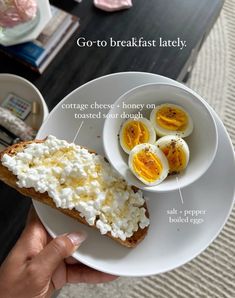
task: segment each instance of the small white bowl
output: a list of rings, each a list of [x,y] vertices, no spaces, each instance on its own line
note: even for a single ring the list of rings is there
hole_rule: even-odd
[[[35,85],[34,85],[30,82],[24,78],[16,75],[6,73],[2,73],[1,75],[0,73],[0,103],[9,93],[13,93],[31,102],[36,102],[38,107],[38,112],[37,110],[36,118],[35,129],[39,129],[49,113],[48,108],[42,95]],[[29,115],[25,121],[27,124],[32,125],[33,120],[32,122],[33,115]]]
[[[146,191],[159,192],[164,192],[171,191],[188,186],[199,178],[205,173],[212,163],[214,159],[217,150],[218,142],[217,128],[213,117],[206,102],[198,95],[192,91],[191,92],[179,87],[169,84],[149,84],[140,86],[129,91],[123,95],[114,103],[114,107],[109,112],[108,117],[105,121],[103,132],[103,143],[106,156],[115,169],[131,184]],[[140,181],[133,175],[128,166],[128,156],[123,150],[120,145],[118,136],[122,124],[125,120],[120,117],[114,118],[108,118],[112,115],[121,115],[124,111],[128,114],[134,114],[139,113],[137,109],[128,108],[123,107],[123,103],[128,104],[144,104],[145,108],[141,112],[144,118],[150,119],[151,108],[146,107],[147,104],[154,105],[159,105],[165,103],[170,103],[179,105],[186,109],[192,118],[194,126],[192,134],[185,138],[190,150],[190,158],[189,163],[185,171],[176,176],[169,176],[161,183],[155,186],[147,186]],[[176,179],[178,176],[178,182]]]
[[[28,125],[37,131],[39,129],[49,113],[48,108],[41,93],[32,83],[25,79],[19,76],[11,74],[4,73],[0,75],[0,104],[9,93],[13,93],[24,99],[25,99],[31,102],[35,102],[36,107],[37,105],[37,110],[35,114],[31,113],[24,121]],[[0,145],[0,151],[6,148]]]

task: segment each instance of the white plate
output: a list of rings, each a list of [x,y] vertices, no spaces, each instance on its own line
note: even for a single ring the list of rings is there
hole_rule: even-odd
[[[39,0],[38,2],[37,0],[38,9],[38,13],[37,18],[39,18],[38,23],[28,32],[18,37],[4,36],[0,36],[0,44],[4,46],[8,46],[15,45],[33,40],[37,38],[51,18],[52,17],[50,5],[48,0]]]
[[[148,204],[151,220],[149,232],[144,241],[134,249],[128,249],[109,239],[100,235],[98,231],[94,230],[79,223],[55,210],[36,202],[34,204],[39,216],[50,234],[54,237],[63,233],[82,229],[87,231],[88,239],[74,255],[81,262],[100,271],[123,276],[144,276],[162,273],[173,269],[191,260],[207,248],[220,232],[228,217],[232,207],[234,196],[234,185],[235,169],[234,154],[230,139],[222,123],[213,111],[218,129],[218,150],[214,162],[205,175],[188,187],[184,188],[182,192],[184,200],[183,205],[177,191],[162,194],[144,193],[149,199]],[[100,103],[113,103],[120,95],[137,86],[143,84],[158,82],[180,84],[174,81],[154,74],[131,72],[126,72],[103,77],[87,83],[71,93],[62,102],[58,104],[40,130],[38,137],[42,138],[52,133],[59,138],[63,138],[69,141],[73,140],[81,121],[74,118],[74,111],[61,109],[62,103],[91,103],[95,100]],[[77,143],[93,149],[103,155],[102,141],[101,137],[104,120],[86,120],[78,136]],[[166,211],[174,208],[179,210],[206,210],[206,215],[202,216],[204,223],[196,225],[190,224],[170,224]]]

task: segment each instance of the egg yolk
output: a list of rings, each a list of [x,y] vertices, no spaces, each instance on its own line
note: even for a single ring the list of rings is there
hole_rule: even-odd
[[[186,155],[181,145],[177,144],[175,143],[177,142],[172,141],[170,144],[162,148],[161,146],[161,149],[167,158],[168,159],[169,167],[169,173],[172,174],[176,174],[180,172],[185,169],[187,164],[187,160]]]
[[[149,141],[149,132],[147,128],[142,122],[138,121],[134,121],[127,123],[124,128],[123,135],[124,139],[124,143],[127,147],[127,148],[131,150],[133,148],[137,145],[139,144],[146,143]]]
[[[188,117],[186,113],[183,110],[176,108],[164,106],[157,111],[156,116],[156,121],[159,125],[160,126],[168,130],[175,131],[184,131],[188,124]]]
[[[133,158],[133,168],[136,174],[143,179],[148,182],[152,182],[156,181],[160,178],[163,168],[163,166],[159,158],[153,153],[148,150],[145,149],[135,154]]]

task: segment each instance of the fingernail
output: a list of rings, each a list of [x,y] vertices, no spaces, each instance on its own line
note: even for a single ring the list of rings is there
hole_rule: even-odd
[[[87,234],[83,231],[80,232],[75,233],[71,233],[67,235],[67,236],[73,244],[73,245],[77,247],[78,246],[87,238]]]

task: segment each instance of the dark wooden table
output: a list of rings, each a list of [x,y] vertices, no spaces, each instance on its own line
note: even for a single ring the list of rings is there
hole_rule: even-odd
[[[159,74],[182,81],[187,78],[196,58],[198,52],[205,38],[208,34],[219,14],[223,4],[223,0],[150,0],[146,1],[140,0],[133,0],[134,5],[132,9],[111,14],[103,12],[93,7],[92,1],[84,0],[80,5],[71,0],[55,0],[50,2],[80,17],[81,27],[68,42],[42,76],[36,74],[0,54],[0,73],[8,72],[22,76],[34,83],[42,93],[51,110],[63,97],[75,88],[84,83],[97,77],[111,73],[125,71],[145,71]],[[0,211],[0,262],[4,259],[9,250],[15,242],[22,230],[31,200],[23,198],[14,191],[0,183],[1,206]],[[128,40],[134,37],[150,40],[162,38],[166,40],[173,40],[178,37],[186,41],[187,47],[182,50],[173,47],[163,48],[156,47],[146,48],[99,48],[95,47],[87,48],[80,48],[76,45],[76,41],[80,36],[90,40],[107,40],[111,37],[116,40]]]

